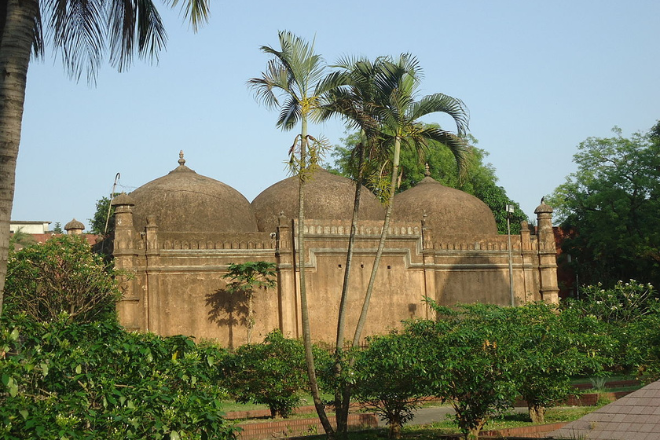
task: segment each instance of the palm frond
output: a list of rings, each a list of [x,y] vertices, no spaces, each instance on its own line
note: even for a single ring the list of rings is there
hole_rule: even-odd
[[[41,10],[39,8],[35,17],[34,18],[34,24],[33,33],[34,37],[32,49],[32,56],[35,58],[43,58],[45,52],[45,48],[43,30],[43,26],[41,14]],[[2,34],[4,25],[0,24],[0,35]],[[0,15],[0,23],[4,23],[5,19]]]
[[[110,62],[122,72],[132,61],[132,57],[136,51],[142,59],[152,54],[157,57],[158,52],[164,47],[166,40],[166,33],[159,14],[155,6],[151,0],[116,0],[109,2],[108,21],[110,49]]]
[[[184,16],[187,21],[190,21],[193,31],[197,31],[199,27],[207,22],[210,14],[210,0],[185,0],[185,4],[183,8],[184,12]],[[180,0],[162,0],[171,7],[176,7]]]
[[[41,34],[41,26],[46,31],[45,40],[54,47],[56,54],[61,58],[66,70],[71,77],[78,79],[85,70],[88,81],[92,83],[108,49],[111,64],[121,70],[127,68],[135,54],[142,58],[153,56],[157,59],[158,52],[164,48],[166,41],[166,33],[160,16],[152,0],[41,0],[41,17],[37,17],[35,24],[35,36],[34,54],[40,54],[43,49]],[[209,16],[209,0],[184,0],[184,14],[195,30]],[[163,0],[168,6],[176,6],[180,0]]]
[[[467,109],[462,101],[447,95],[441,93],[437,93],[432,95],[428,95],[424,97],[410,106],[409,119],[416,120],[426,115],[437,112],[441,113],[445,113],[451,116],[455,121],[457,128],[457,134],[462,137],[467,133],[469,122],[469,114]]]
[[[314,43],[309,43],[287,31],[280,31],[278,34],[280,49],[269,46],[262,46],[261,51],[274,57],[269,62],[269,66],[266,72],[262,73],[261,78],[253,78],[248,81],[248,85],[254,89],[255,97],[270,107],[280,107],[280,113],[276,125],[284,129],[292,129],[298,121],[303,121],[315,116],[322,101],[321,95],[326,87],[331,87],[329,83],[324,82],[323,72],[325,67],[322,57],[314,53]],[[280,103],[280,97],[286,99],[285,103]]]
[[[65,69],[72,78],[79,79],[84,69],[88,72],[88,81],[93,82],[96,73],[101,63],[105,48],[104,21],[105,13],[103,0],[46,0],[42,9],[42,14],[46,15],[48,25],[46,39],[50,41],[62,58]]]
[[[288,130],[292,129],[298,122],[302,117],[302,110],[301,105],[299,101],[296,96],[290,95],[282,106],[279,117],[277,122],[277,126],[283,129]]]
[[[455,158],[460,175],[463,175],[467,167],[465,166],[470,157],[470,148],[465,138],[444,130],[438,127],[429,126],[425,126],[423,130],[420,132],[420,136],[433,141],[439,142],[446,146],[452,153]]]
[[[267,70],[263,72],[261,78],[253,78],[248,81],[248,86],[254,90],[255,98],[270,108],[279,106],[279,100],[276,92],[286,93],[289,89],[289,73],[285,67],[277,58],[268,62]]]

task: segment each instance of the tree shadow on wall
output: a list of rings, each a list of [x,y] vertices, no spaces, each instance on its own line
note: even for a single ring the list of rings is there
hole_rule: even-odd
[[[207,294],[205,298],[208,311],[208,317],[209,321],[215,323],[220,328],[227,327],[227,345],[229,349],[234,349],[234,331],[236,327],[241,327],[246,328],[248,324],[248,302],[247,298],[244,294],[236,293],[229,293],[224,289],[220,289],[212,293]]]

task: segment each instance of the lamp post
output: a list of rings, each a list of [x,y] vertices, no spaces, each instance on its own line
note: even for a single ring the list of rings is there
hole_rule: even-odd
[[[515,301],[513,285],[512,257],[511,239],[510,226],[510,221],[511,215],[514,211],[514,206],[508,204],[506,205],[507,221],[507,226],[508,248],[508,254],[509,276],[509,283],[510,295],[511,307],[515,306]]]

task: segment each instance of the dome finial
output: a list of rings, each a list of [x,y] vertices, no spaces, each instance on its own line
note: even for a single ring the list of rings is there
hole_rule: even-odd
[[[425,165],[425,177],[429,177],[431,176],[429,164],[427,162]]]
[[[184,166],[186,161],[185,162],[183,150],[180,150],[178,163],[179,163],[180,166]]]

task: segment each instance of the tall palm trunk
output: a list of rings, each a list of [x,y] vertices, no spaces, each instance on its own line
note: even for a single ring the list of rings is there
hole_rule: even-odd
[[[39,9],[38,0],[6,0],[5,5],[0,7],[6,9],[0,16],[5,18],[4,23],[0,23],[0,96],[0,315],[2,314],[5,279],[7,268],[11,214],[14,195],[16,163],[19,149],[27,76],[34,35],[34,21]]]
[[[391,179],[389,193],[389,197],[388,204],[378,247],[374,261],[370,278],[359,319],[354,336],[353,343],[355,345],[359,344],[362,332],[365,325],[369,307],[370,300],[373,290],[377,273],[387,237],[389,225],[393,209],[397,178],[400,158],[401,139],[398,135],[395,140]]]
[[[363,177],[363,168],[365,149],[361,142],[358,146],[359,150],[358,163],[358,174],[356,177],[356,187],[354,201],[354,206],[347,252],[344,277],[339,310],[335,356],[335,376],[340,379],[344,357],[343,351],[344,347],[345,320],[347,299],[349,287],[351,268],[353,259],[355,238],[357,233],[357,227]],[[348,422],[348,414],[349,410],[351,393],[350,384],[338,382],[342,384],[335,389],[335,404],[337,431],[341,438],[347,436]]]
[[[325,412],[325,407],[321,399],[315,369],[315,364],[312,347],[311,330],[307,298],[305,272],[304,212],[304,195],[306,175],[307,161],[307,146],[308,142],[307,133],[307,121],[303,117],[302,124],[301,137],[299,195],[298,230],[298,257],[301,304],[301,313],[303,333],[303,339],[309,384],[315,408],[328,438],[334,438],[334,430]]]

